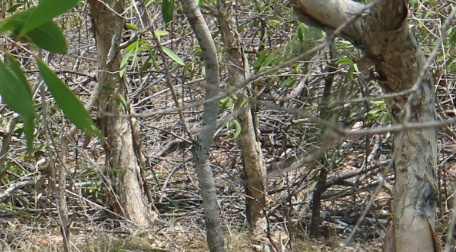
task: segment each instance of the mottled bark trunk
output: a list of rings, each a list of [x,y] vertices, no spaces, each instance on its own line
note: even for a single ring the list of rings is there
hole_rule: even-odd
[[[341,33],[343,37],[351,41],[366,53],[366,62],[370,62],[372,69],[378,74],[378,81],[385,93],[390,94],[404,92],[402,94],[387,99],[395,124],[406,124],[410,122],[429,122],[435,119],[435,104],[433,81],[428,69],[423,69],[425,58],[417,40],[410,30],[406,21],[407,13],[406,1],[400,0],[384,0],[378,2],[372,9],[366,12],[358,19],[347,26]],[[395,135],[393,159],[396,178],[392,207],[393,211],[393,221],[384,246],[385,251],[439,251],[439,242],[436,238],[434,227],[436,216],[437,185],[435,176],[437,149],[436,129],[422,129],[400,132]],[[294,0],[295,9],[301,21],[331,29],[335,29],[362,10],[363,5],[349,0]],[[415,85],[423,70],[424,78]]]
[[[68,210],[66,188],[67,182],[66,178],[67,170],[65,166],[66,162],[66,151],[63,151],[59,156],[58,162],[55,160],[50,161],[50,165],[52,166],[52,174],[54,178],[58,185],[55,192],[57,203],[59,215],[59,221],[63,240],[64,250],[66,252],[71,251],[70,238],[70,222],[68,216]],[[65,148],[67,147],[66,138],[62,144],[65,144]]]
[[[108,192],[108,204],[114,211],[124,215],[128,219],[136,223],[140,226],[150,226],[152,218],[155,218],[154,214],[147,205],[140,175],[140,168],[134,147],[133,138],[133,125],[131,119],[124,116],[129,114],[128,104],[125,104],[127,90],[123,79],[119,74],[121,55],[118,48],[122,35],[125,19],[121,16],[124,11],[125,0],[89,0],[93,23],[93,30],[95,34],[97,53],[98,71],[97,78],[99,83],[103,88],[97,102],[98,106],[98,118],[102,131],[106,138],[105,150],[106,158],[106,171],[111,179],[110,183],[115,195]]]
[[[209,29],[203,17],[199,8],[194,0],[180,0],[185,14],[197,38],[202,51],[202,57],[204,61],[206,74],[205,78],[206,84],[205,93],[205,98],[207,101],[204,105],[204,111],[200,133],[197,139],[193,141],[193,146],[192,151],[202,197],[205,217],[207,240],[211,252],[220,252],[225,251],[224,244],[224,235],[221,226],[220,210],[219,209],[215,183],[210,165],[209,153],[215,131],[218,114],[219,99],[215,99],[219,93],[220,78],[219,73],[219,66],[216,48]]]
[[[240,147],[243,164],[246,193],[246,208],[247,220],[251,231],[261,231],[265,230],[266,224],[264,213],[265,203],[265,177],[266,173],[263,162],[259,136],[259,130],[255,125],[255,116],[251,105],[244,101],[249,99],[247,91],[242,91],[238,96],[235,108],[238,114],[237,118],[241,126],[241,131],[238,138],[238,143]],[[233,1],[218,0],[218,19],[223,42],[225,49],[225,62],[228,72],[229,82],[234,85],[242,83],[249,75],[249,66],[240,41],[233,11]]]

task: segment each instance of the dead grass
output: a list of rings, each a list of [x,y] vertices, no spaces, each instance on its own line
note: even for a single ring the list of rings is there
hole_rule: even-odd
[[[87,229],[73,228],[71,232],[71,243],[74,251],[91,252],[116,252],[139,251],[150,252],[173,251],[185,251],[189,252],[208,251],[204,230],[191,218],[182,218],[158,224],[148,229],[140,229],[133,231],[122,223],[104,222],[88,225]],[[23,219],[23,224],[19,218],[7,218],[1,219],[0,226],[0,251],[38,251],[63,251],[63,243],[55,220],[47,217]],[[333,251],[340,247],[344,237],[338,235],[320,239],[310,239],[302,233],[293,235],[292,240],[285,231],[279,229],[270,234],[270,239],[264,235],[252,236],[247,232],[234,229],[225,231],[226,239],[226,247],[228,252],[268,251],[307,251],[311,252],[324,251]],[[379,247],[380,240],[374,240],[373,243],[352,244],[343,251],[377,251],[374,247]]]

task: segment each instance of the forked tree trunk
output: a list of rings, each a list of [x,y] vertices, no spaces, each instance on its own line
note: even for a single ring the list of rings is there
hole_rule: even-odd
[[[351,41],[365,53],[366,62],[370,62],[373,69],[378,76],[378,81],[385,93],[392,94],[414,89],[409,93],[394,96],[386,100],[390,107],[393,119],[395,124],[406,124],[410,122],[432,122],[435,118],[435,102],[433,81],[428,69],[423,69],[425,62],[425,57],[416,38],[409,29],[407,22],[407,0],[383,0],[374,5],[372,9],[366,12],[359,18],[347,26],[341,33],[343,37]],[[393,220],[384,245],[384,250],[401,252],[414,251],[440,251],[440,246],[434,230],[436,215],[437,186],[435,171],[437,164],[437,142],[436,129],[422,129],[405,131],[395,134],[393,146],[393,164],[396,178],[392,205],[393,213]],[[294,0],[294,8],[301,21],[329,29],[335,29],[344,23],[363,9],[363,5],[349,0]],[[424,78],[416,85],[417,80],[422,72]]]
[[[238,142],[241,152],[243,165],[246,194],[246,210],[247,220],[251,231],[261,231],[265,230],[266,224],[265,217],[263,212],[265,207],[265,180],[266,172],[264,166],[259,137],[259,130],[256,126],[254,112],[251,105],[246,101],[249,97],[247,91],[241,91],[238,97],[235,108],[238,114],[237,118],[241,126],[241,131],[238,137]],[[224,0],[218,0],[218,19],[223,42],[225,49],[225,62],[228,72],[229,82],[233,85],[241,84],[250,74],[249,65],[241,44],[233,11],[233,2]]]
[[[125,0],[89,0],[96,42],[98,70],[97,78],[98,84],[104,86],[97,101],[99,122],[103,133],[106,138],[105,150],[106,160],[106,171],[111,179],[108,197],[108,204],[111,209],[127,218],[140,226],[149,226],[155,215],[148,206],[142,186],[138,158],[134,148],[133,123],[129,118],[124,116],[129,114],[129,109],[126,103],[126,87],[123,79],[119,74],[121,58],[121,54],[118,49],[121,39],[125,20],[122,16],[125,9]]]

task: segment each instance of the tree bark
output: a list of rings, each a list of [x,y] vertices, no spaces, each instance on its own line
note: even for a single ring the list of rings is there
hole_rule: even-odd
[[[224,237],[221,225],[220,212],[215,183],[210,165],[209,153],[216,127],[219,107],[219,99],[215,99],[219,93],[220,78],[219,73],[219,66],[216,48],[209,29],[203,17],[199,8],[194,0],[180,0],[185,14],[198,40],[199,44],[202,49],[202,57],[204,61],[206,74],[205,78],[206,84],[205,89],[205,99],[207,100],[204,105],[204,110],[201,129],[199,136],[193,142],[193,146],[192,151],[202,197],[205,217],[207,240],[211,252],[220,252],[225,251],[224,244]]]
[[[131,119],[124,116],[129,114],[129,109],[126,100],[126,87],[123,78],[119,75],[121,56],[118,47],[121,40],[125,19],[121,16],[125,8],[125,0],[89,0],[92,18],[93,28],[96,41],[98,69],[97,80],[103,88],[97,102],[98,108],[98,120],[106,140],[105,148],[106,162],[106,171],[111,177],[108,199],[108,204],[110,208],[140,226],[149,226],[152,220],[156,218],[156,214],[152,212],[146,201],[140,174],[140,167],[137,155],[139,151],[135,153],[133,123]]]
[[[48,121],[49,115],[46,106],[46,90],[43,84],[40,86],[42,110],[43,122],[46,134],[48,159],[48,163],[51,173],[50,185],[52,190],[55,195],[58,214],[59,223],[63,241],[63,251],[67,252],[71,251],[70,240],[70,228],[68,214],[68,208],[66,194],[66,173],[67,175],[65,164],[66,158],[58,155],[66,153],[57,153],[51,149],[52,144],[54,141]],[[59,156],[59,158],[55,157]]]
[[[259,136],[260,136],[259,130],[254,123],[255,117],[253,107],[245,100],[249,99],[247,91],[241,91],[235,106],[236,111],[238,114],[237,118],[241,126],[241,131],[238,137],[238,143],[241,150],[242,160],[243,164],[246,193],[246,209],[247,221],[251,231],[265,231],[266,223],[264,214],[266,189],[265,182],[266,171],[265,171]],[[218,0],[218,19],[223,42],[225,49],[225,63],[227,68],[229,81],[232,85],[237,85],[243,82],[250,74],[248,61],[244,53],[237,29],[233,11],[233,3],[230,1]]]
[[[410,122],[429,122],[435,120],[435,107],[434,86],[431,75],[427,69],[423,69],[425,62],[425,57],[416,38],[410,30],[406,21],[408,9],[404,0],[383,0],[376,4],[359,18],[347,26],[340,35],[351,41],[365,53],[366,61],[370,63],[384,92],[388,94],[401,93],[386,100],[390,107],[394,124],[406,124]],[[396,177],[392,206],[393,212],[393,220],[384,245],[384,251],[440,251],[440,245],[435,233],[434,226],[436,218],[436,201],[438,192],[435,173],[437,165],[437,142],[436,129],[419,129],[397,133],[394,138],[393,164]],[[294,0],[294,8],[301,21],[329,29],[335,29],[364,9],[363,5],[349,0]],[[423,70],[423,79],[418,79]]]
[[[326,191],[327,179],[331,166],[327,161],[326,157],[322,157],[318,163],[320,168],[318,179],[313,192],[312,199],[312,211],[311,222],[309,226],[309,232],[310,236],[316,237],[320,236],[321,214],[321,202],[322,194]],[[331,45],[330,57],[327,62],[325,81],[324,88],[321,100],[318,108],[320,117],[325,120],[329,121],[334,117],[333,108],[330,108],[330,100],[331,92],[334,80],[335,71],[335,62],[331,62],[335,55],[335,49],[334,45]],[[324,136],[326,129],[325,127],[322,127],[322,136]]]

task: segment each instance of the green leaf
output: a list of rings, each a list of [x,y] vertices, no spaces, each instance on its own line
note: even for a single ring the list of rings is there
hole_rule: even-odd
[[[374,104],[385,104],[385,101],[383,100],[372,100],[370,101],[369,102],[369,103]]]
[[[48,87],[56,103],[71,122],[77,127],[86,133],[90,135],[94,135],[100,137],[103,141],[103,137],[101,133],[95,126],[88,112],[87,112],[82,104],[65,84],[59,79],[57,75],[44,64],[41,60],[37,58],[39,70],[44,81]]]
[[[6,105],[11,109],[21,115],[23,119],[24,127],[28,150],[32,152],[33,146],[34,120],[35,116],[34,106],[32,98],[30,86],[20,68],[18,69],[19,64],[15,59],[8,55],[7,57],[8,61],[8,65],[0,61],[0,92]]]
[[[18,8],[23,6],[25,4],[21,3],[17,3],[11,6],[11,7],[6,10],[6,12],[11,13],[15,12]]]
[[[281,86],[284,87],[289,88],[294,87],[295,83],[296,83],[296,79],[291,77],[292,78],[288,78],[284,81],[283,82]]]
[[[344,64],[351,65],[353,64],[353,61],[349,58],[342,58],[336,61],[336,65]]]
[[[74,7],[78,2],[78,0],[40,0],[39,4],[29,16],[27,20],[21,30],[20,34],[24,35],[33,30],[43,25],[52,21],[52,19],[64,13]]]
[[[30,41],[37,45],[37,46],[52,52],[65,54],[67,51],[66,40],[61,30],[54,22],[50,21],[21,36],[18,32],[23,28],[24,24],[30,15],[34,13],[34,9],[32,8],[16,13],[7,19],[8,20],[0,25],[0,32],[10,31],[14,37],[18,40],[23,40]]]
[[[140,72],[141,74],[151,66],[151,63],[150,62],[154,59],[152,58],[156,56],[152,54],[149,54],[147,59],[145,61],[141,66],[140,68]]]
[[[146,0],[145,5],[147,7],[155,1],[156,0]]]
[[[139,31],[139,28],[136,26],[130,23],[125,23],[125,28],[131,30],[135,31]]]
[[[34,135],[35,123],[34,125],[35,120],[35,116],[34,114],[32,115],[24,115],[22,116],[24,127],[25,137],[26,139],[28,152],[31,153],[33,150],[33,143]]]
[[[120,69],[119,73],[120,77],[123,77],[125,74],[127,67],[127,65],[129,60],[132,56],[132,52],[127,52],[123,58],[122,58],[120,66]]]
[[[33,43],[42,48],[51,52],[65,54],[67,53],[67,48],[66,41],[64,35],[60,29],[56,24],[52,22],[48,22],[37,28],[27,33],[26,35]]]
[[[351,42],[344,40],[340,40],[338,44],[337,43],[337,48],[340,49],[350,49],[354,48],[353,44],[351,44]]]
[[[21,66],[19,62],[13,57],[9,54],[7,54],[8,65],[10,69],[15,76],[19,81],[19,82],[24,88],[27,92],[27,94],[31,99],[32,97],[32,92],[31,87],[26,78],[21,68]]]
[[[277,55],[273,52],[271,52],[262,63],[260,68],[259,71],[261,71],[265,69],[270,66],[272,66],[273,63],[277,63]]]
[[[301,43],[305,42],[304,41],[304,29],[305,29],[303,24],[301,23],[299,23],[298,28],[298,38]]]
[[[185,65],[184,61],[176,54],[173,51],[166,47],[162,47],[164,53],[165,53],[173,60],[180,65]]]
[[[125,48],[125,52],[126,52],[125,56],[122,58],[120,68],[120,77],[124,76],[129,62],[131,58],[131,61],[132,65],[136,64],[139,51],[149,48],[148,44],[143,45],[145,41],[145,39],[144,38],[134,42]]]
[[[160,41],[161,36],[168,35],[169,33],[169,32],[161,30],[155,30],[154,33],[158,41]]]
[[[123,107],[126,108],[127,108],[127,100],[125,96],[121,94],[118,94],[118,100]]]
[[[25,21],[33,10],[35,8],[31,8],[24,11],[18,12],[7,18],[5,22],[1,23],[0,24],[0,32],[4,32],[11,31],[13,36],[19,36],[19,32],[23,26],[23,25]]]
[[[125,48],[126,53],[127,52],[131,52],[137,49],[140,44],[141,43],[145,40],[142,39],[141,40],[137,40],[132,43]]]
[[[455,29],[450,32],[448,38],[449,36],[450,42],[450,44],[453,48],[456,44],[456,29]]]
[[[235,127],[235,131],[234,138],[236,138],[240,135],[242,128],[240,123],[236,120],[234,120]]]
[[[261,67],[263,63],[266,58],[268,52],[267,50],[263,50],[258,53],[258,57],[256,61],[255,61],[253,65],[255,68],[259,68]]]
[[[154,32],[157,37],[159,38],[161,36],[168,35],[169,33],[168,31],[160,30],[155,30]]]
[[[233,102],[233,98],[230,96],[220,99],[219,114],[220,114],[226,111],[226,109],[230,109],[231,110],[234,104]]]
[[[25,78],[22,72],[19,76],[15,69],[8,69],[7,65],[0,60],[0,92],[2,95],[5,102],[11,109],[20,114],[25,114],[27,115],[34,114],[33,103],[31,99],[31,95],[30,88],[28,82],[24,83]],[[12,57],[7,57],[9,61]]]
[[[353,69],[355,72],[359,72],[358,64],[353,64]]]
[[[173,20],[173,16],[174,4],[174,0],[163,0],[162,5],[162,13],[163,19],[165,23],[166,24]]]
[[[381,112],[382,110],[382,108],[378,107],[380,108],[375,108],[369,111],[368,114],[373,115],[375,115]]]

